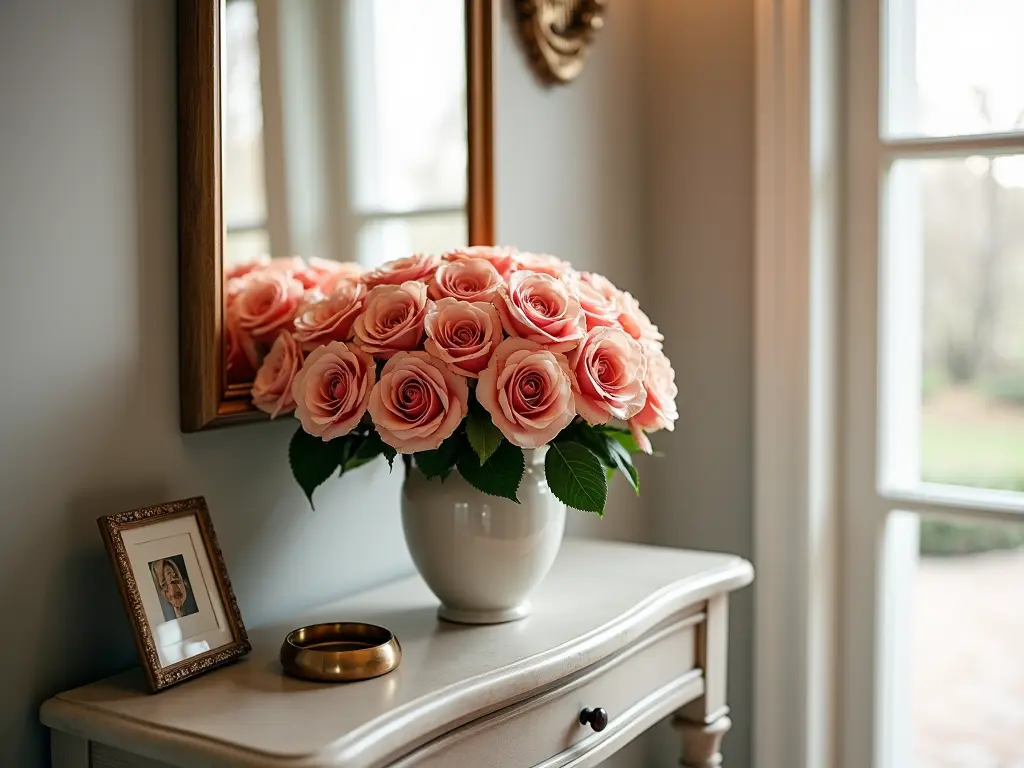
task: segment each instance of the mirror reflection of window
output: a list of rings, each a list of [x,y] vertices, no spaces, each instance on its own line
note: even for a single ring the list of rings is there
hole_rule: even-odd
[[[224,10],[223,175],[226,267],[264,254],[318,256],[373,266],[417,251],[436,252],[467,242],[467,132],[464,0],[335,0],[227,0]]]
[[[463,3],[456,0],[411,3],[406,0],[352,0],[347,50],[353,97],[350,106],[352,122],[356,129],[355,196],[361,211],[406,211],[427,208],[462,209],[466,196],[466,83]]]
[[[269,251],[264,167],[263,122],[260,83],[260,62],[257,38],[258,25],[255,0],[228,0],[225,8],[223,28],[224,40],[222,123],[223,212],[226,232],[225,257],[228,265],[248,261]]]

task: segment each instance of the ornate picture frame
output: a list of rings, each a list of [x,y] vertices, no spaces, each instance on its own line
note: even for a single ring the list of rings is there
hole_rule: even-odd
[[[204,498],[196,497],[101,517],[97,521],[111,562],[147,680],[154,693],[246,655],[251,648]]]

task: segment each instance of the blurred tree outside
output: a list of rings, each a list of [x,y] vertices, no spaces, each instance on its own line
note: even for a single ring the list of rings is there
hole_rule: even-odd
[[[925,161],[920,166],[925,263],[922,401],[922,477],[923,481],[1024,492],[1024,156]],[[921,528],[921,554],[954,554],[1024,545],[1024,526],[1008,534],[1006,527],[925,519]],[[978,109],[987,120],[989,110],[987,93],[978,90]],[[1024,114],[1017,124],[1024,127]]]

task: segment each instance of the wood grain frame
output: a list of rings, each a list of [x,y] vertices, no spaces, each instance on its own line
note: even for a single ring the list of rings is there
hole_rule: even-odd
[[[165,504],[101,517],[97,521],[108,553],[113,565],[124,607],[131,623],[134,639],[151,690],[157,691],[183,681],[247,654],[251,648],[204,498],[195,497]],[[169,666],[161,666],[153,636],[122,535],[123,531],[181,517],[196,517],[204,548],[214,574],[217,590],[230,626],[232,638],[230,642],[199,655]]]
[[[222,0],[178,0],[178,143],[180,275],[179,290],[181,428],[185,433],[268,418],[251,405],[248,385],[226,385],[223,355],[223,237],[220,135],[220,17]],[[467,207],[469,244],[494,244],[494,47],[497,0],[465,0],[467,73],[468,161]]]

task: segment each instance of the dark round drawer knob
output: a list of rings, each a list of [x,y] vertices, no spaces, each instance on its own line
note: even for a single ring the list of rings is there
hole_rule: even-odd
[[[579,716],[579,722],[584,725],[589,724],[595,732],[600,732],[604,730],[608,724],[608,712],[603,708],[598,707],[593,709],[587,708],[583,709]]]

